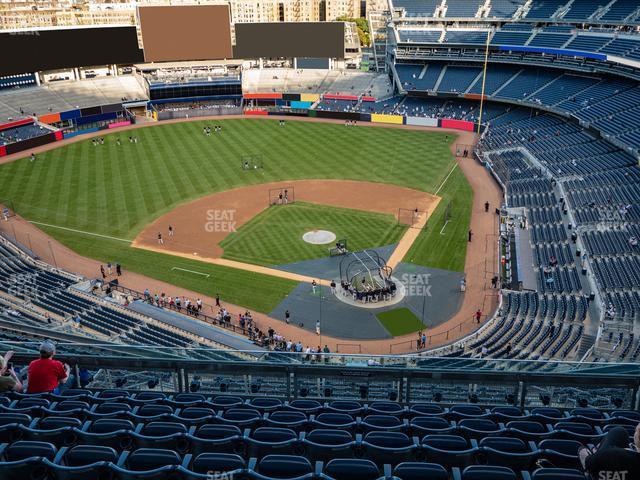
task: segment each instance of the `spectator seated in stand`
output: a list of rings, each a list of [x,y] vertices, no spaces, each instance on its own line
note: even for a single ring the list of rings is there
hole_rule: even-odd
[[[27,393],[48,393],[56,391],[60,386],[65,384],[69,378],[70,369],[69,365],[64,365],[59,361],[53,359],[55,352],[55,345],[49,341],[45,341],[40,346],[40,358],[31,362],[28,368],[28,376]]]

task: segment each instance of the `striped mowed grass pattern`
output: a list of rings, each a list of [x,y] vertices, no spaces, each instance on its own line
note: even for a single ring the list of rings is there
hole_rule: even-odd
[[[405,231],[407,227],[400,226],[393,215],[320,205],[303,202],[297,202],[293,204],[269,207],[223,240],[220,244],[224,249],[223,258],[263,265],[278,265],[324,257],[328,256],[328,248],[334,245],[313,245],[305,242],[302,238],[303,233],[313,230],[329,230],[336,234],[337,239],[347,238],[349,250],[356,251],[396,243]]]
[[[24,159],[0,166],[0,201],[9,203],[25,218],[47,224],[131,240],[149,223],[178,205],[208,194],[248,185],[284,180],[338,178],[394,184],[433,193],[447,176],[454,162],[448,146],[455,138],[442,133],[371,127],[347,128],[340,124],[316,123],[291,121],[282,129],[274,119],[230,119],[155,125],[134,131],[140,142],[132,144],[126,140],[130,132],[113,132],[105,135],[105,145],[93,146],[90,140],[84,140],[39,155],[35,162]],[[127,269],[208,295],[219,292],[225,300],[257,311],[270,312],[296,285],[291,281],[133,248],[121,242],[56,228],[44,228],[48,233],[80,254],[103,261],[120,261]],[[463,269],[464,258],[471,198],[470,189],[463,175],[452,175],[439,195],[446,199],[459,194],[460,224],[445,237],[437,237],[441,225],[434,225],[443,207],[441,203],[412,253],[414,262],[440,268]],[[241,156],[256,153],[264,154],[264,170],[242,171]],[[179,274],[171,270],[172,265],[200,271],[212,275],[205,281],[201,275]],[[208,137],[202,134],[203,125],[222,125],[222,133]],[[119,136],[122,145],[115,145]]]
[[[181,203],[212,193],[246,185],[291,179],[321,178],[338,178],[389,183],[433,192],[446,175],[453,161],[443,134],[438,133],[369,127],[347,128],[339,124],[289,122],[283,129],[273,120],[232,119],[215,122],[223,126],[221,134],[202,135],[202,126],[210,122],[192,122],[161,125],[134,131],[141,141],[133,145],[127,141],[128,132],[105,135],[105,145],[94,146],[88,139],[39,155],[35,163],[25,159],[0,166],[0,200],[10,200],[18,212],[27,218],[45,223],[123,238],[134,238],[144,226]],[[242,171],[241,156],[256,153],[264,154],[264,169]],[[122,145],[115,145],[115,137],[120,137]]]

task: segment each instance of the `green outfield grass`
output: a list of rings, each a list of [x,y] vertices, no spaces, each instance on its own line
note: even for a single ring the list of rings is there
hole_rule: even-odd
[[[417,316],[408,308],[400,308],[383,312],[376,315],[379,320],[392,336],[399,336],[419,331],[425,328],[425,326]]]
[[[365,127],[347,128],[340,124],[315,123],[291,121],[282,129],[275,120],[231,119],[212,122],[190,122],[158,125],[134,131],[140,142],[133,145],[126,140],[130,132],[105,134],[105,145],[94,146],[88,139],[38,155],[34,163],[26,158],[0,166],[0,199],[28,219],[52,225],[131,240],[149,223],[178,205],[209,194],[245,185],[284,180],[338,178],[389,183],[434,193],[455,163],[448,146],[455,138],[436,132],[425,132],[403,129]],[[170,267],[182,261],[166,255],[154,255],[130,247],[125,243],[58,229],[48,229],[50,234],[82,255],[104,260],[120,260],[126,268],[208,294],[212,287],[198,278],[173,278]],[[228,275],[230,280],[225,286],[228,299],[260,311],[269,311],[269,307],[289,293],[293,286],[288,282],[272,281],[260,294],[263,298],[252,301],[257,290],[249,273],[217,268],[218,288],[222,288],[223,278]],[[459,215],[460,228],[452,229],[445,238],[434,237],[430,227],[421,235],[420,248],[414,249],[414,262],[443,267],[449,262],[454,270],[464,261],[466,228],[462,228],[465,215]],[[468,187],[461,173],[459,178],[450,177],[441,193],[444,197],[455,198]],[[264,169],[243,171],[241,167],[242,155],[263,153]],[[222,134],[202,135],[202,127],[208,123],[222,125]],[[469,196],[463,194],[459,200],[461,211],[471,206],[463,206]],[[120,137],[122,144],[116,146],[115,137]],[[459,260],[445,262],[442,258],[455,258]]]
[[[394,216],[377,213],[319,205],[303,202],[297,202],[286,206],[273,206],[265,210],[223,240],[220,244],[224,249],[223,258],[263,265],[278,265],[328,256],[328,249],[334,245],[313,245],[303,241],[302,235],[311,230],[329,230],[336,234],[337,239],[347,239],[349,250],[356,251],[396,243],[407,228],[399,226]]]
[[[473,196],[473,192],[460,168],[455,168],[439,193],[442,198],[437,208],[428,221],[425,229],[419,236],[405,257],[404,261],[421,265],[442,269],[462,272],[464,269]],[[450,221],[445,225],[445,215],[449,204]]]
[[[220,266],[160,253],[128,247],[126,243],[115,240],[97,238],[52,228],[42,227],[46,232],[74,250],[105,263],[109,261],[121,263],[126,270],[146,275],[168,283],[193,290],[212,297],[219,293],[222,301],[240,305],[253,311],[268,312],[275,308],[297,284],[297,282],[276,277]],[[200,275],[192,272],[198,272],[209,276]],[[96,270],[96,278],[100,275]],[[192,270],[188,272],[179,269]]]

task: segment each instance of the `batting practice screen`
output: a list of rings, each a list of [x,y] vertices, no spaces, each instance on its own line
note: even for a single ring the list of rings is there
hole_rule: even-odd
[[[330,58],[344,58],[344,22],[314,22],[292,23],[282,22],[284,23],[235,23],[236,44],[234,54],[234,58],[269,58],[292,57]]]
[[[231,58],[233,54],[231,42],[230,20],[229,5],[191,5],[189,6],[158,6],[138,7],[138,13],[142,34],[145,62],[222,59]]]

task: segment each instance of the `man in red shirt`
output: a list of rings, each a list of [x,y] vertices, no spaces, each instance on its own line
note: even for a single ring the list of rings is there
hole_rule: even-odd
[[[52,392],[67,381],[69,377],[70,368],[67,364],[63,365],[59,360],[52,360],[55,353],[55,345],[49,341],[44,341],[40,347],[40,359],[32,361],[28,368],[28,378],[27,393],[41,393]]]

